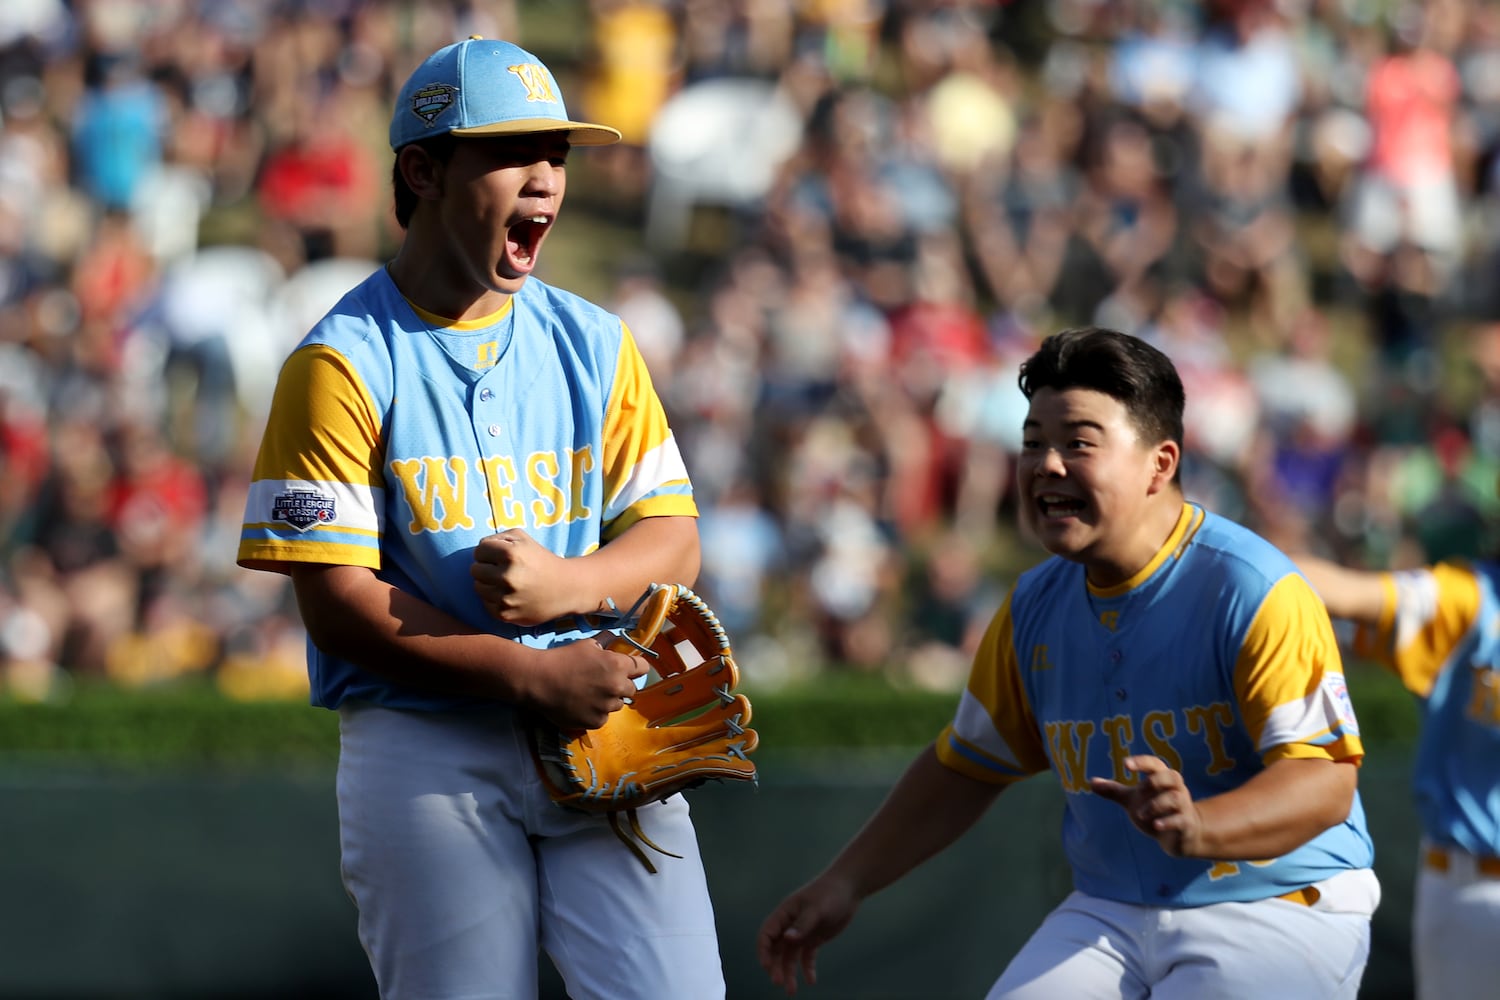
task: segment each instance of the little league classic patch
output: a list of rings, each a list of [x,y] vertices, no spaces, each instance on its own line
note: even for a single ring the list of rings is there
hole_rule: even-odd
[[[283,521],[304,532],[314,526],[331,524],[336,521],[335,497],[310,489],[293,489],[274,497],[271,516],[273,521]]]
[[[1334,704],[1340,720],[1351,735],[1359,736],[1359,728],[1345,679],[1342,674],[1332,673],[1325,675],[1323,682],[1324,691]]]

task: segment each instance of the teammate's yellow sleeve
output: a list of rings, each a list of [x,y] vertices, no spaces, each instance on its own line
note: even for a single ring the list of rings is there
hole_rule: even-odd
[[[1364,754],[1352,703],[1349,697],[1336,637],[1324,605],[1304,578],[1292,572],[1276,583],[1261,604],[1241,645],[1234,676],[1235,691],[1245,725],[1265,763],[1284,758],[1316,758],[1359,763]]]
[[[1373,627],[1362,627],[1356,632],[1355,651],[1391,669],[1411,693],[1426,698],[1453,648],[1473,626],[1480,612],[1481,596],[1479,582],[1472,568],[1460,562],[1443,562],[1426,568],[1381,574],[1384,597],[1379,623]]]

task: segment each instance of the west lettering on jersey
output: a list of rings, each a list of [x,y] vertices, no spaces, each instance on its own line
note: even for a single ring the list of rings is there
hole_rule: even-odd
[[[565,450],[566,470],[555,451],[535,451],[524,461],[525,485],[533,497],[526,503],[515,495],[519,481],[516,462],[513,456],[492,456],[476,460],[487,487],[489,509],[487,520],[490,531],[530,526],[542,528],[590,518],[593,512],[583,501],[583,491],[596,462],[591,447]],[[474,528],[475,520],[468,510],[467,459],[458,456],[392,460],[390,464],[412,516],[407,529],[413,534]]]
[[[1131,755],[1130,746],[1134,739],[1133,721],[1129,715],[1120,714],[1102,720],[1102,728],[1109,742],[1109,752],[1112,764],[1112,780],[1124,783],[1133,782],[1136,778],[1135,773],[1126,771],[1123,764],[1124,759]]]
[[[1233,708],[1226,702],[1216,702],[1206,706],[1193,706],[1186,709],[1185,714],[1188,732],[1202,733],[1211,755],[1211,762],[1205,773],[1212,775],[1231,769],[1235,764],[1224,748],[1224,731],[1232,727],[1234,723]]]
[[[1159,710],[1146,713],[1142,723],[1142,735],[1152,754],[1161,759],[1172,769],[1180,772],[1182,768],[1182,759],[1170,742],[1177,733],[1175,713],[1169,711]]]
[[[1065,790],[1082,793],[1087,787],[1088,745],[1096,726],[1092,720],[1060,720],[1046,723],[1045,728],[1050,760]],[[1191,706],[1182,710],[1185,731],[1200,737],[1210,756],[1204,774],[1213,775],[1234,768],[1235,762],[1225,748],[1225,731],[1233,725],[1232,707],[1225,702]],[[1099,726],[1108,743],[1107,749],[1112,779],[1129,784],[1138,777],[1126,769],[1124,761],[1139,751],[1134,749],[1136,726],[1135,718],[1123,713],[1102,719]],[[1157,710],[1147,713],[1141,720],[1139,731],[1150,752],[1174,770],[1182,772],[1182,757],[1170,742],[1179,730],[1175,711]]]
[[[534,523],[539,527],[549,527],[558,523],[566,516],[565,496],[557,481],[560,470],[556,452],[534,452],[527,459],[527,483],[538,496],[530,505]]]
[[[1072,792],[1082,792],[1087,790],[1088,777],[1086,764],[1088,744],[1096,726],[1091,720],[1048,722],[1045,727],[1053,765],[1065,790]]]
[[[524,527],[525,521],[524,509],[514,496],[514,486],[517,480],[515,464],[510,456],[493,456],[479,460],[484,473],[491,502],[490,529],[496,531]]]
[[[1265,867],[1274,863],[1275,859],[1239,862],[1227,861],[1217,861],[1210,868],[1207,874],[1211,880],[1216,881],[1241,874],[1241,864],[1257,867]]]
[[[467,477],[468,465],[465,459],[457,457],[442,458],[430,457],[392,460],[390,468],[402,485],[403,494],[412,513],[408,529],[413,534],[474,528],[474,522],[467,512]]]
[[[580,449],[566,449],[571,472],[570,487],[570,520],[585,520],[592,517],[592,510],[584,504],[583,489],[589,473],[593,472],[596,465],[591,445]]]

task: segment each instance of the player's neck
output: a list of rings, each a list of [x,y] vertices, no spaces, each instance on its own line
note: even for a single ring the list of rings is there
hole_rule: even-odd
[[[459,269],[447,266],[434,256],[413,252],[404,245],[395,258],[386,264],[385,271],[405,298],[427,312],[456,321],[472,320],[495,314],[503,309],[513,293],[487,289],[457,277]]]
[[[1094,588],[1102,590],[1117,587],[1129,581],[1151,565],[1178,527],[1182,516],[1184,499],[1180,491],[1173,487],[1154,497],[1143,514],[1128,532],[1106,547],[1101,546],[1085,560],[1088,581]]]

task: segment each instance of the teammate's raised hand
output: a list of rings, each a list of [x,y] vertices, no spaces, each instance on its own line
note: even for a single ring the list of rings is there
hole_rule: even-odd
[[[811,985],[816,983],[816,955],[819,947],[839,934],[850,922],[859,904],[852,887],[842,880],[825,874],[788,896],[764,921],[758,935],[757,948],[759,960],[774,984],[793,996],[797,991],[799,973]]]
[[[1090,778],[1092,792],[1120,805],[1137,828],[1156,841],[1167,854],[1175,857],[1194,856],[1202,831],[1202,818],[1181,775],[1156,756],[1140,755],[1126,758],[1123,766],[1137,775],[1137,781],[1129,784],[1103,778]]]
[[[516,625],[535,625],[577,612],[578,591],[569,571],[568,560],[552,552],[518,527],[485,537],[476,546],[470,572],[476,590],[488,612],[497,619]]]

